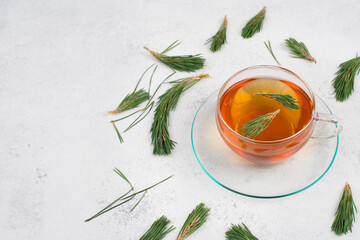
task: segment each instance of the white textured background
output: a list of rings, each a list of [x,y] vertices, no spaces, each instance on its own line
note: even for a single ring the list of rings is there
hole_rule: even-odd
[[[128,0],[30,1],[0,0],[0,238],[5,240],[20,239],[110,239],[138,239],[157,217],[166,215],[178,229],[170,234],[167,239],[174,239],[188,213],[201,201],[212,208],[208,222],[190,239],[224,239],[224,234],[231,223],[245,222],[259,239],[277,240],[282,239],[340,239],[329,231],[344,183],[350,181],[356,202],[360,207],[360,154],[359,141],[360,95],[359,76],[355,84],[355,92],[348,101],[341,103],[335,102],[330,83],[340,63],[354,57],[359,50],[360,28],[360,5],[358,1],[250,1],[230,0],[132,1]],[[262,200],[243,197],[230,192],[213,183],[199,167],[192,153],[190,142],[190,127],[194,114],[202,100],[235,72],[245,67],[258,64],[275,64],[263,44],[263,40],[271,40],[274,51],[281,63],[304,78],[318,95],[322,97],[343,120],[344,130],[341,136],[339,154],[331,170],[319,183],[302,193],[282,199]],[[155,60],[141,47],[146,46],[160,51],[177,38],[183,42],[172,54],[202,53],[207,60],[204,71],[215,78],[204,80],[186,93],[179,103],[178,110],[171,115],[170,129],[173,139],[179,143],[170,157],[156,157],[152,155],[149,130],[152,120],[152,115],[124,136],[125,143],[120,145],[106,113],[117,105],[122,98],[133,88],[139,76]],[[83,221],[128,188],[112,171],[113,166],[120,168],[139,189],[175,173],[174,178],[148,192],[147,196],[133,213],[129,213],[130,205],[126,205],[89,223]],[[290,58],[282,41],[291,36],[305,42],[318,64]],[[246,22],[265,5],[268,9],[263,31],[249,40],[242,39],[239,32]],[[217,31],[225,14],[228,16],[228,44],[219,53],[211,54],[203,42]],[[155,79],[156,84],[171,72],[161,63]],[[341,239],[360,239],[360,224],[356,222],[352,233]],[[178,78],[191,74],[177,73]]]

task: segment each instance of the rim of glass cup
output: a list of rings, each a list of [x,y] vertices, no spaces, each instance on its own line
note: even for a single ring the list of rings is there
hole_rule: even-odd
[[[254,66],[248,67],[241,70],[234,74],[227,80],[225,82],[220,89],[218,94],[216,107],[217,109],[217,115],[220,116],[220,119],[224,124],[233,134],[239,138],[243,139],[248,142],[267,144],[274,143],[283,142],[294,138],[300,134],[308,128],[311,123],[314,119],[315,113],[315,98],[313,93],[309,85],[296,74],[293,72],[285,68],[279,66],[271,65],[256,65]],[[239,74],[247,70],[260,69],[258,68],[263,68],[281,70],[290,74],[294,76],[303,83],[306,87],[310,94],[309,98],[310,97],[313,103],[313,107],[311,117],[307,124],[299,131],[296,133],[286,138],[284,138],[276,140],[267,141],[251,139],[244,136],[238,133],[231,128],[226,122],[223,118],[220,109],[220,100],[224,89],[228,82],[238,75]],[[239,82],[242,81],[241,79]]]

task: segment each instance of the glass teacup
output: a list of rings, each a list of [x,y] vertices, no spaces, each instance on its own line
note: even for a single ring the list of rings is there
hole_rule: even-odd
[[[333,115],[316,112],[316,104],[314,95],[308,84],[293,72],[282,67],[267,65],[260,65],[247,68],[240,71],[235,74],[226,81],[221,88],[218,95],[216,110],[216,121],[219,132],[226,144],[236,153],[246,159],[253,162],[263,164],[269,164],[276,163],[294,154],[306,144],[310,137],[315,138],[331,138],[336,136],[341,132],[342,127],[338,125],[339,119]],[[288,137],[281,139],[268,141],[251,139],[244,136],[235,131],[225,121],[220,110],[220,102],[223,95],[230,87],[243,81],[254,78],[265,78],[263,77],[289,81],[298,86],[307,96],[312,101],[311,110],[311,117],[305,126],[294,134]],[[321,121],[335,124],[333,133],[326,136],[312,136],[315,126],[317,121]]]

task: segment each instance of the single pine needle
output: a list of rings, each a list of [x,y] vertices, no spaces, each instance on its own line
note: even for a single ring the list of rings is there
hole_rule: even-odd
[[[290,95],[281,94],[265,93],[255,93],[255,95],[264,96],[272,99],[276,101],[284,106],[290,110],[295,109],[295,110],[299,110],[299,107],[295,98],[294,98]]]
[[[246,38],[251,38],[254,34],[261,31],[266,12],[266,7],[264,7],[259,13],[249,20],[243,29],[241,34],[243,38],[248,39]]]
[[[270,125],[272,121],[280,111],[280,109],[279,109],[275,111],[258,117],[254,119],[249,121],[246,123],[239,129],[242,135],[248,138],[252,138],[253,139]]]
[[[227,17],[225,16],[222,24],[220,28],[215,35],[210,38],[206,41],[206,45],[210,43],[210,50],[213,52],[219,51],[221,48],[226,42],[226,38],[227,22]]]
[[[151,104],[150,105],[145,107],[142,112],[128,127],[123,131],[124,133],[131,129],[132,128],[144,119],[151,111],[153,107],[155,102],[151,102]]]
[[[118,138],[120,142],[120,144],[124,142],[124,141],[119,131],[116,126],[115,122],[113,121],[110,122],[112,123],[115,130],[117,134]]]
[[[168,128],[170,111],[176,110],[175,109],[182,93],[194,85],[202,79],[210,77],[208,74],[200,74],[193,77],[184,78],[169,82],[173,85],[173,86],[160,96],[157,102],[154,117],[153,123],[150,129],[153,147],[153,154],[158,155],[169,155],[174,147],[175,143],[170,137]]]
[[[130,211],[131,212],[135,209],[142,200],[147,192],[148,191],[145,191],[142,196]]]
[[[360,57],[356,56],[356,57],[340,64],[339,69],[336,73],[337,76],[332,81],[332,85],[334,89],[336,100],[342,102],[348,99],[353,92],[354,90],[354,80],[356,75],[359,74],[360,70]]]
[[[303,42],[299,42],[293,38],[288,38],[290,39],[286,39],[285,42],[287,46],[290,50],[292,55],[293,56],[291,57],[304,59],[309,61],[312,62],[316,63],[316,61],[314,57],[312,57],[309,51],[306,46]]]
[[[205,207],[205,203],[200,203],[188,216],[188,217],[182,227],[176,239],[177,240],[182,240],[188,237],[189,236],[202,226],[206,221],[208,216],[209,216],[210,208]]]
[[[175,227],[173,226],[168,227],[171,221],[164,216],[161,216],[160,218],[155,221],[147,231],[140,239],[141,240],[159,240],[163,239],[166,235],[175,229]]]
[[[225,234],[226,236],[226,240],[257,240],[259,239],[255,237],[244,223],[243,222],[241,227],[241,225],[236,225],[232,224],[232,225]]]
[[[122,178],[130,185],[131,189],[135,189],[134,188],[132,184],[126,177],[118,168],[114,168],[113,171],[116,173]]]
[[[98,217],[103,214],[126,203],[133,199],[135,196],[139,194],[147,191],[162,183],[174,176],[172,175],[144,189],[134,193],[130,195],[127,195],[133,190],[131,189],[126,193],[121,196],[104,208],[93,216],[86,220],[84,221],[87,222],[94,219],[94,218]],[[121,202],[115,205],[114,204],[118,202]]]
[[[347,234],[349,231],[352,232],[352,228],[353,224],[355,221],[355,210],[357,213],[357,209],[352,196],[352,192],[349,184],[347,183],[344,188],[343,193],[336,212],[336,216],[331,228],[334,233],[338,235]]]
[[[145,49],[152,55],[161,62],[168,66],[170,68],[174,70],[182,71],[187,72],[191,72],[195,71],[204,67],[205,61],[201,54],[192,55],[170,56],[164,54],[179,45],[181,43],[178,41],[176,41],[173,43],[167,48],[162,52],[160,53],[155,52],[144,46],[144,50]]]
[[[275,56],[272,49],[270,41],[269,42],[269,39],[267,44],[264,40],[264,43],[266,47],[276,62],[277,64],[281,66],[281,65]]]

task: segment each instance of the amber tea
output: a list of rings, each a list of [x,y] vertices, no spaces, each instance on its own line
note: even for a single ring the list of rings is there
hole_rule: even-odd
[[[222,95],[220,99],[220,111],[223,121],[217,121],[222,136],[227,144],[236,152],[248,159],[257,160],[257,162],[271,161],[272,162],[282,159],[300,148],[307,140],[312,131],[305,131],[300,134],[293,141],[284,143],[280,140],[286,139],[294,135],[303,129],[311,121],[313,109],[313,103],[308,95],[297,85],[289,81],[272,78],[260,77],[246,79],[238,82],[229,87]],[[241,135],[244,124],[258,117],[276,111],[276,115],[266,129],[260,132],[253,140],[258,142],[255,144],[245,140],[245,141],[233,136],[233,131]],[[292,109],[285,106],[267,95],[268,94],[273,94],[290,95],[296,102],[298,109]]]
[[[300,130],[310,121],[312,113],[312,102],[305,92],[295,84],[287,81],[268,78],[256,78],[239,82],[230,87],[222,96],[220,102],[220,108],[222,116],[226,123],[235,131],[241,134],[241,126],[259,116],[273,112],[279,109],[280,111],[273,120],[270,125],[255,138],[256,140],[269,141],[283,139],[291,136]],[[299,110],[295,109],[290,109],[273,99],[265,96],[272,93],[293,96],[299,106]]]

